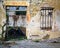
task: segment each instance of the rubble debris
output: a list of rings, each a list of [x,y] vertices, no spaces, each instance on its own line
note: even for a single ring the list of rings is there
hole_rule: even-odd
[[[42,39],[48,39],[49,37],[49,35],[48,34],[44,34],[42,37]]]
[[[60,38],[53,38],[55,39],[51,39],[47,40],[47,42],[52,43],[60,43]]]

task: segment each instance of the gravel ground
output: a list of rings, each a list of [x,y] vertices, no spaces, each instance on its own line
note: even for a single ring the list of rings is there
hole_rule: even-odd
[[[60,43],[34,42],[30,40],[22,40],[22,41],[8,41],[9,42],[8,44],[0,45],[0,48],[60,48]],[[9,44],[9,43],[11,43]]]

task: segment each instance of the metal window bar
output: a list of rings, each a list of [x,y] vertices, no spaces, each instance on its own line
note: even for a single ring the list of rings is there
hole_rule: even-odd
[[[52,29],[52,16],[53,8],[49,7],[42,7],[41,12],[42,10],[41,15],[41,17],[40,18],[42,22],[41,25],[43,25],[39,27],[44,30],[46,30],[44,29],[48,30]],[[48,14],[47,15],[47,13],[48,13]]]
[[[48,27],[50,27],[50,18],[48,14],[48,19],[49,17],[48,22]],[[48,11],[49,13],[49,10]]]
[[[46,9],[45,11],[45,30],[46,28]]]

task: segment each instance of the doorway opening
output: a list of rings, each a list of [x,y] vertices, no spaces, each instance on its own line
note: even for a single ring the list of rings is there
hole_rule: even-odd
[[[17,38],[22,36],[26,36],[26,16],[27,10],[27,6],[6,6],[6,20],[7,18],[6,23],[7,23],[6,28],[6,32],[5,37],[8,38]]]

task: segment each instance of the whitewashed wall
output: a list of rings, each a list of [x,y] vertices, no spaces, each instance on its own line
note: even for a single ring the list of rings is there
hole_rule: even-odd
[[[56,10],[55,12],[55,16],[56,26],[60,31],[60,10]]]

